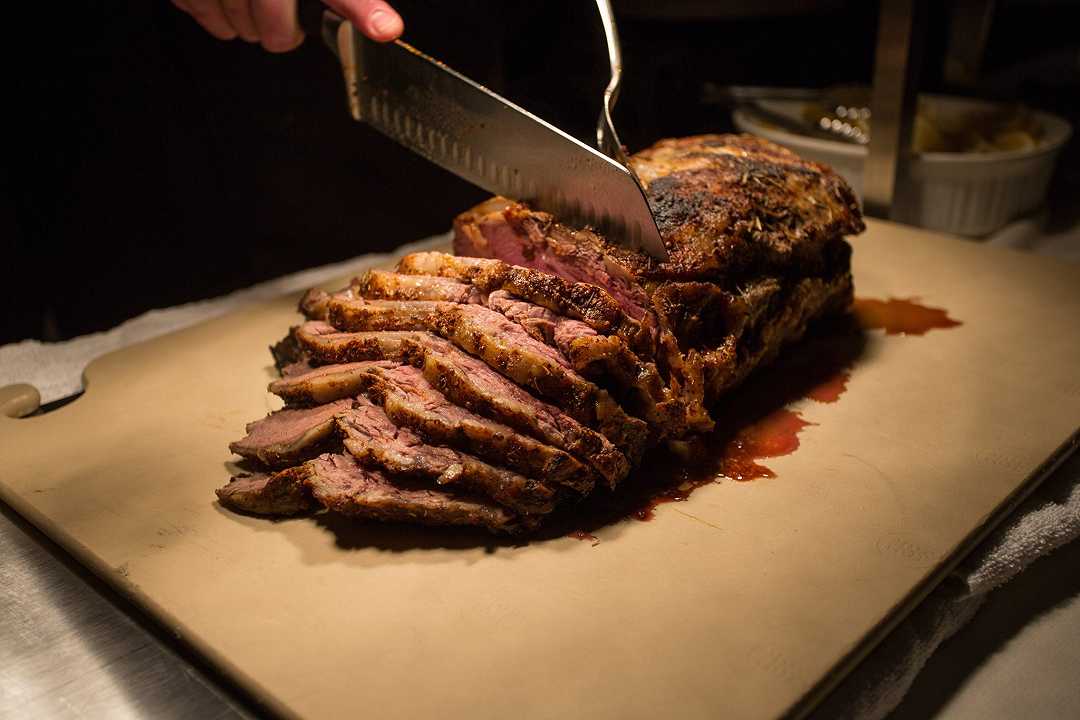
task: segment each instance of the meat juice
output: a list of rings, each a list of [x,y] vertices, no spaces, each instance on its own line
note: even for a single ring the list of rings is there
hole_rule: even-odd
[[[923,335],[933,329],[949,329],[963,324],[948,316],[947,310],[922,305],[914,298],[883,300],[858,297],[853,304],[851,322],[833,326],[799,344],[772,367],[764,369],[730,397],[729,410],[712,433],[684,444],[678,453],[657,451],[635,475],[669,477],[662,488],[638,495],[631,508],[620,516],[650,521],[658,504],[685,501],[698,487],[726,480],[742,482],[776,477],[776,473],[761,461],[791,454],[800,447],[799,433],[816,424],[804,419],[801,412],[789,406],[804,399],[821,403],[835,403],[844,394],[868,330],[884,330],[886,335]],[[597,544],[596,536],[582,529],[568,535]]]
[[[931,329],[945,329],[957,326],[962,323],[949,317],[946,310],[922,305],[917,302],[918,298],[878,300],[866,298],[856,298],[852,310],[861,327],[865,329],[883,329],[887,335],[923,335]]]

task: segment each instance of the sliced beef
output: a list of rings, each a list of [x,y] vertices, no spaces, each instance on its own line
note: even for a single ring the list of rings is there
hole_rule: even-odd
[[[429,478],[441,485],[459,486],[488,497],[518,513],[527,514],[545,514],[555,509],[556,492],[545,482],[528,478],[512,471],[490,465],[472,455],[447,447],[427,444],[409,428],[396,426],[381,408],[361,396],[354,404],[353,409],[337,418],[346,450],[363,464],[376,466],[393,476],[402,475]]]
[[[643,447],[649,430],[642,420],[629,416],[608,393],[577,373],[559,351],[531,337],[522,327],[496,312],[482,306],[426,301],[377,301],[332,299],[328,310],[336,327],[352,330],[432,330],[461,348],[478,357],[510,379],[558,405],[578,421],[597,429],[628,455],[633,456],[635,449]]]
[[[376,270],[371,270],[354,282],[354,288],[357,295],[367,299],[444,301],[458,303],[470,303],[483,304],[484,294],[472,284],[448,278],[435,276],[412,275]]]
[[[299,311],[307,318],[313,320],[325,320],[326,316],[326,307],[330,297],[330,294],[318,288],[311,288],[302,296],[298,306]]]
[[[622,338],[614,335],[601,335],[583,322],[561,316],[548,309],[502,291],[489,294],[487,306],[515,321],[535,338],[559,349],[574,369],[601,385],[613,385],[624,405],[628,406],[634,415],[642,417],[655,427],[677,436],[685,430],[686,410],[664,381],[655,363],[644,361],[630,349]]]
[[[305,485],[319,503],[328,509],[342,514],[384,521],[419,523],[427,525],[462,525],[483,527],[494,532],[513,532],[522,528],[524,521],[493,502],[457,495],[436,489],[403,487],[391,481],[387,475],[378,469],[363,467],[354,457],[328,453],[305,464]]]
[[[335,415],[351,407],[351,400],[342,400],[313,408],[280,410],[247,425],[247,436],[229,445],[231,451],[244,457],[255,459],[270,467],[283,467],[297,464],[324,451],[336,441]]]
[[[332,294],[317,288],[310,289],[303,295],[299,303],[298,309],[308,320],[323,321],[327,320],[327,307],[331,298],[354,299],[356,296],[351,286]]]
[[[480,416],[452,403],[426,380],[419,369],[409,366],[402,366],[391,370],[373,370],[369,375],[373,380],[364,393],[383,409],[395,425],[412,429],[429,443],[451,446],[475,455],[491,463],[509,468],[523,475],[565,486],[583,494],[590,492],[595,482],[595,473],[566,452],[514,431],[511,427]]]
[[[563,315],[584,321],[600,333],[622,336],[634,350],[651,357],[657,341],[655,321],[649,314],[638,320],[628,314],[604,288],[586,283],[567,281],[560,277],[530,268],[510,265],[499,260],[461,257],[435,252],[423,252],[406,255],[398,264],[398,273],[448,277],[472,283],[483,292],[489,293],[502,289]]]
[[[517,324],[490,310],[476,306],[457,306],[454,310],[439,314],[435,320],[438,333],[466,351],[478,357],[507,377],[559,406],[580,422],[597,429],[629,457],[637,457],[637,449],[644,447],[649,430],[644,422],[627,414],[607,392],[581,376],[558,351],[534,339]]]
[[[345,333],[324,322],[313,321],[304,324],[293,330],[293,337],[313,364],[318,365],[351,363],[368,360],[391,360],[400,358],[403,340],[415,338],[417,334],[410,332],[381,332]]]
[[[330,323],[337,329],[350,332],[363,331],[405,330],[435,330],[437,316],[459,307],[456,303],[433,301],[404,301],[331,298],[328,308]]]
[[[609,242],[591,230],[571,228],[518,202],[496,197],[460,215],[455,222],[455,255],[433,252],[407,254],[394,272],[370,271],[336,294],[311,290],[300,302],[308,320],[272,350],[283,377],[270,386],[291,405],[332,403],[276,412],[254,424],[233,450],[273,467],[293,466],[319,451],[347,449],[348,455],[325,455],[280,472],[238,477],[219,492],[222,504],[256,514],[291,514],[322,505],[341,512],[380,519],[481,526],[497,531],[532,527],[558,503],[591,492],[598,477],[614,488],[653,443],[709,430],[713,423],[708,410],[755,368],[769,361],[816,317],[845,309],[851,303],[850,247],[842,237],[863,227],[855,197],[838,175],[768,142],[745,136],[707,136],[661,141],[630,160],[643,183],[670,257],[666,263]]]
[[[595,330],[583,322],[562,316],[546,308],[518,298],[502,289],[489,294],[486,305],[522,326],[531,336],[549,345],[564,348],[555,342],[557,328],[562,328],[562,338],[575,337],[589,337],[599,335]]]
[[[635,278],[607,261],[602,240],[588,229],[576,231],[557,223],[549,214],[533,211],[521,204],[497,196],[455,218],[454,252],[458,255],[497,259],[513,266],[528,268],[575,283],[602,288],[613,298],[628,316],[640,322],[650,312],[648,295]]]
[[[585,426],[554,405],[541,401],[491,368],[481,360],[458,349],[444,339],[428,334],[420,334],[419,338],[405,341],[406,351],[411,361],[419,365],[426,380],[454,403],[480,415],[500,422],[562,450],[591,465],[612,486],[627,476],[631,461],[603,435]],[[639,458],[644,449],[644,444],[629,449],[632,458]]]
[[[284,338],[270,347],[270,351],[274,361],[275,367],[280,374],[284,375],[285,369],[291,366],[307,362],[307,359],[301,347],[296,342],[290,329],[290,333]]]
[[[289,405],[319,405],[346,398],[354,398],[362,389],[364,385],[361,375],[373,367],[391,368],[400,363],[389,361],[370,361],[321,366],[296,375],[287,375],[281,379],[273,382],[268,387],[269,391],[280,397]]]
[[[288,516],[314,511],[318,506],[304,485],[306,471],[301,465],[272,473],[242,474],[231,478],[229,484],[215,491],[222,505],[236,511],[257,515],[274,516]]]
[[[293,377],[307,373],[311,371],[315,368],[306,357],[304,359],[290,363],[280,368],[280,373],[283,378]]]
[[[559,408],[537,398],[488,366],[485,362],[459,349],[443,338],[424,332],[403,332],[404,340],[399,344],[382,344],[389,347],[385,356],[389,360],[405,359],[420,368],[426,380],[453,403],[489,419],[495,420],[566,452],[591,465],[612,486],[625,477],[630,469],[630,460],[603,435],[583,425]],[[336,342],[343,347],[379,347],[365,339],[394,333],[336,333]],[[633,458],[639,458],[644,449],[644,444],[630,448]]]

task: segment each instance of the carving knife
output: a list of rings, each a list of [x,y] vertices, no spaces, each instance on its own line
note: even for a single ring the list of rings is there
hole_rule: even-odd
[[[416,153],[489,192],[525,202],[568,223],[593,226],[619,245],[642,249],[662,262],[668,256],[641,185],[628,166],[590,147],[502,97],[400,40],[384,44],[371,41],[317,0],[305,0],[299,4],[301,24],[310,36],[320,37],[337,56],[343,68],[349,108],[354,119],[366,123]]]

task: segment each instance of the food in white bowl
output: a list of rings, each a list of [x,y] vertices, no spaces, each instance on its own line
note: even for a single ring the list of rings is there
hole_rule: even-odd
[[[893,219],[904,223],[955,234],[979,237],[993,232],[1010,221],[1038,207],[1044,201],[1056,157],[1071,134],[1069,123],[1057,116],[1035,110],[1022,110],[984,101],[927,94],[920,97],[920,112],[916,115],[915,153],[897,187]],[[735,126],[741,131],[759,135],[785,146],[804,157],[833,166],[862,198],[863,165],[868,152],[867,146],[800,135],[772,125],[739,108],[734,113]],[[805,101],[775,100],[760,102],[766,110],[800,121],[815,110]]]

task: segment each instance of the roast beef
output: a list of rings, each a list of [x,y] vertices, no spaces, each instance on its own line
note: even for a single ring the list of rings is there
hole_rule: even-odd
[[[639,459],[645,448],[644,441],[628,448],[625,455],[603,435],[583,425],[556,406],[540,400],[492,369],[482,361],[460,350],[441,338],[421,333],[419,338],[406,340],[404,344],[410,359],[420,367],[426,380],[452,402],[487,418],[495,420],[571,454],[590,465],[613,486],[628,474],[631,463]]]
[[[396,359],[400,357],[403,341],[408,338],[415,338],[418,334],[409,332],[386,332],[344,333],[322,321],[311,321],[291,330],[291,335],[307,361],[315,365],[340,364],[367,360]]]
[[[444,301],[458,303],[482,303],[485,295],[473,285],[448,278],[432,276],[416,276],[377,270],[370,270],[354,282],[356,294],[368,299],[415,300]]]
[[[363,467],[354,457],[337,454],[326,454],[306,463],[304,470],[306,486],[318,503],[330,510],[347,515],[386,521],[408,522],[432,525],[468,525],[484,527],[494,532],[512,532],[522,527],[522,519],[496,504],[476,498],[461,496],[434,489],[407,486],[399,480],[395,481],[378,469]]]
[[[608,393],[577,373],[558,350],[534,339],[520,326],[498,313],[482,306],[426,301],[387,301],[341,300],[335,298],[330,301],[329,314],[336,327],[352,330],[432,330],[468,352],[484,360],[487,364],[518,384],[555,403],[580,422],[597,429],[625,452],[641,446],[647,434],[647,427],[642,420],[629,416]]]
[[[529,267],[515,266],[498,260],[462,257],[433,252],[407,254],[399,263],[396,269],[399,273],[442,276],[471,282],[484,292],[503,290],[569,317],[584,321],[599,332],[618,335],[624,338],[633,349],[650,357],[655,348],[655,329],[647,315],[640,321],[627,313],[603,287],[582,282],[573,282]]]
[[[247,436],[230,444],[229,449],[239,455],[259,461],[269,467],[285,467],[315,456],[327,449],[336,439],[335,415],[351,406],[351,400],[341,400],[312,408],[279,410],[262,419],[247,425]]]
[[[409,427],[428,442],[455,447],[522,474],[565,486],[583,494],[591,490],[595,481],[595,472],[566,452],[519,433],[507,426],[480,416],[454,404],[428,383],[419,369],[409,366],[403,366],[390,370],[373,370],[366,376],[372,379],[364,393],[382,407],[395,425]]]
[[[319,507],[303,484],[306,470],[301,466],[270,473],[241,474],[232,478],[228,485],[218,489],[216,493],[222,505],[237,511],[251,514],[271,516],[286,516],[309,512]]]
[[[337,419],[346,451],[365,465],[374,465],[394,476],[403,475],[429,478],[438,484],[463,487],[485,496],[521,514],[545,514],[554,509],[556,492],[545,482],[528,478],[506,469],[490,465],[469,454],[444,446],[429,445],[407,427],[396,427],[381,408],[360,396],[350,412],[341,414]]]
[[[709,430],[727,392],[800,335],[817,316],[844,311],[851,303],[850,247],[843,236],[863,230],[855,197],[837,174],[765,141],[745,136],[704,136],[661,142],[631,158],[653,210],[670,258],[665,263],[512,200],[495,197],[460,215],[454,222],[454,255],[430,251],[404,256],[394,272],[372,269],[335,294],[312,289],[299,306],[308,320],[272,349],[282,378],[269,386],[291,406],[249,426],[249,436],[231,447],[270,470],[236,478],[218,493],[224,505],[255,514],[292,514],[322,507],[363,517],[440,524],[480,525],[496,532],[531,528],[561,505],[590,493],[598,479],[614,490],[651,446]]]
[[[615,335],[602,335],[582,321],[564,317],[550,310],[500,290],[489,294],[486,305],[521,325],[533,337],[558,349],[576,371],[600,385],[609,385],[620,400],[633,414],[644,419],[664,434],[682,435],[687,421],[685,409],[665,383],[655,363],[643,360],[628,347],[624,339]]]
[[[623,451],[613,445],[604,435],[585,426],[554,405],[542,401],[491,368],[481,360],[460,350],[444,339],[425,332],[392,331],[348,333],[325,331],[332,326],[310,322],[292,331],[314,362],[345,362],[313,368],[271,383],[270,389],[291,404],[308,404],[355,396],[366,386],[361,374],[372,365],[371,361],[353,362],[362,358],[392,361],[407,360],[420,368],[428,382],[456,404],[504,424],[575,456],[579,461],[589,464],[612,486],[625,477],[632,462],[636,462],[645,449],[645,436],[641,435]]]
[[[279,396],[289,405],[319,405],[342,399],[355,397],[365,386],[361,376],[372,367],[390,368],[400,363],[381,361],[368,361],[318,367],[299,374],[290,375],[283,372],[283,378],[273,382],[268,387],[269,391]]]

